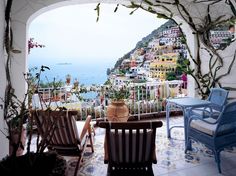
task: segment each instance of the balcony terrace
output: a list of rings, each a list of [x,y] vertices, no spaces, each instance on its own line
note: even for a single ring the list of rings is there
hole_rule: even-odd
[[[158,118],[165,124],[157,130],[156,139],[156,146],[157,164],[153,164],[153,170],[155,176],[187,176],[191,174],[193,176],[218,176],[222,175],[227,176],[234,176],[236,169],[236,148],[229,148],[222,152],[221,155],[222,174],[219,174],[214,161],[214,156],[211,150],[207,149],[204,145],[195,142],[193,145],[193,151],[186,154],[184,152],[184,128],[176,128],[172,130],[172,139],[168,139],[166,131],[165,118]],[[100,128],[95,128],[96,135],[93,135],[94,145],[94,153],[90,153],[90,148],[84,155],[84,159],[82,164],[78,172],[78,176],[99,176],[106,175],[107,171],[107,164],[104,164],[104,144],[105,130]],[[73,176],[75,167],[77,161],[77,157],[64,157],[67,161],[67,176]],[[183,116],[172,117],[170,123],[177,125],[183,125]],[[35,137],[32,144],[36,145]]]
[[[187,90],[180,89],[182,81],[167,81],[153,84],[141,84],[139,83],[128,86],[127,90],[133,92],[134,98],[126,101],[128,105],[130,113],[130,120],[152,120],[156,118],[163,122],[163,126],[157,129],[156,138],[156,146],[157,164],[153,165],[154,176],[164,176],[171,175],[180,176],[189,175],[198,176],[199,174],[208,176],[215,175],[220,175],[233,176],[235,171],[236,161],[236,150],[234,147],[225,149],[221,154],[222,166],[222,170],[223,174],[219,174],[214,161],[214,153],[202,144],[195,142],[193,144],[193,151],[189,151],[185,154],[184,128],[174,128],[172,131],[172,137],[170,140],[167,136],[166,129],[166,108],[165,100],[168,98],[173,98],[186,96],[187,95],[182,93]],[[94,153],[91,153],[89,148],[85,153],[84,160],[78,172],[78,176],[106,175],[107,171],[107,166],[104,162],[104,146],[105,130],[97,127],[95,122],[92,122],[93,128]],[[51,102],[51,106],[64,106],[69,109],[78,111],[78,120],[85,119],[87,115],[92,115],[93,121],[106,120],[106,116],[107,106],[111,100],[107,96],[96,106],[94,106],[94,101],[87,100],[85,101],[76,102],[71,92],[70,97],[64,98],[67,94],[66,90],[62,88],[57,88],[57,94],[62,96],[60,97],[60,101]],[[173,114],[170,120],[170,125],[184,126],[183,116],[179,115],[181,110],[177,108],[172,110]],[[47,105],[51,100],[55,100],[54,88],[39,89],[39,91]],[[67,176],[73,175],[75,167],[77,161],[77,157],[64,157],[67,161]],[[98,86],[96,92],[101,95],[101,90],[108,90],[104,94],[109,94],[109,89],[105,89]],[[98,98],[100,101],[100,96]]]
[[[179,1],[165,0],[159,1],[151,0],[149,1],[129,0],[45,0],[5,0],[0,2],[0,97],[3,103],[0,103],[0,139],[1,143],[0,154],[0,159],[9,154],[9,134],[3,132],[10,131],[6,123],[6,117],[15,107],[8,100],[12,98],[13,93],[18,102],[26,100],[25,92],[27,91],[27,86],[25,83],[25,78],[21,75],[27,70],[28,60],[28,50],[27,46],[29,26],[33,19],[37,16],[49,10],[67,5],[90,3],[99,3],[96,8],[99,19],[99,6],[101,2],[107,3],[120,4],[131,8],[131,15],[138,9],[143,9],[159,17],[163,18],[174,19],[184,34],[183,41],[186,43],[188,52],[188,61],[186,64],[188,68],[188,96],[193,97],[203,96],[205,99],[212,87],[222,87],[230,91],[229,97],[235,100],[236,94],[235,63],[236,59],[235,20],[236,1],[230,0],[225,1],[219,0],[183,0]],[[153,164],[154,175],[193,176],[218,176],[223,175],[228,176],[234,176],[236,171],[236,153],[235,144],[221,152],[221,158],[222,174],[218,172],[213,152],[200,143],[194,142],[192,152],[184,152],[186,145],[184,138],[185,132],[183,128],[174,128],[172,131],[172,139],[167,138],[165,112],[166,114],[166,98],[183,96],[183,91],[179,88],[180,82],[171,83],[167,82],[153,85],[134,85],[128,88],[132,96],[128,98],[126,102],[129,108],[129,113],[135,120],[152,119],[156,117],[163,122],[163,126],[157,129],[155,145],[156,143],[157,164]],[[77,120],[84,120],[87,115],[91,114],[95,122],[99,119],[106,120],[107,105],[109,104],[110,100],[100,95],[96,101],[92,102],[90,100],[77,103],[79,101],[70,97],[64,89],[47,88],[37,90],[41,93],[44,104],[41,104],[41,108],[49,105],[50,101],[52,107],[64,106],[68,109],[77,110]],[[94,142],[94,153],[85,151],[82,164],[78,171],[77,176],[107,175],[107,166],[104,162],[104,143],[105,131],[97,126],[92,122],[93,131],[92,138]],[[210,42],[210,31],[216,29],[221,25],[225,26],[226,22],[233,26],[232,37],[228,44],[213,46]],[[66,175],[70,176],[74,174],[77,157],[65,157],[67,164]],[[182,116],[172,116],[169,121],[173,125],[184,125],[184,121]],[[37,144],[36,136],[32,141],[33,151]],[[219,142],[227,142],[231,140],[227,139]],[[179,109],[175,109],[174,112],[179,112]],[[229,132],[235,133],[235,129]],[[25,106],[21,107],[25,111]],[[18,108],[15,112],[18,114]]]

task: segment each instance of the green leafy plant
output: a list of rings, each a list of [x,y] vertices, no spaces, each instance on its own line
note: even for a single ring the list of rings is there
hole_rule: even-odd
[[[109,94],[108,96],[111,100],[116,101],[123,100],[129,98],[130,94],[130,93],[127,86],[110,86],[109,89]]]
[[[32,95],[38,87],[39,82],[41,73],[49,69],[47,66],[41,66],[40,70],[36,74],[28,73],[24,74],[25,80],[28,86],[28,88],[24,96],[23,100],[19,99],[14,93],[14,89],[9,93],[5,96],[8,96],[8,100],[7,107],[5,107],[6,111],[4,118],[8,127],[6,132],[2,131],[8,139],[11,147],[11,154],[0,161],[0,173],[7,176],[18,175],[33,175],[36,171],[37,175],[49,175],[60,176],[64,175],[66,166],[66,161],[60,156],[54,152],[45,152],[45,149],[48,145],[48,143],[39,142],[39,135],[37,136],[37,140],[36,151],[32,153],[31,147],[31,143],[33,132],[33,120],[30,113],[31,101],[28,100]],[[18,149],[24,150],[24,146],[26,141],[22,140],[22,133],[27,131],[22,129],[24,129],[23,124],[26,124],[28,133],[27,138],[28,138],[27,143],[26,154],[18,153]],[[49,133],[56,127],[51,126],[53,127],[49,127]],[[50,108],[45,109],[50,112]],[[1,98],[3,101],[5,100]]]
[[[176,73],[174,72],[167,72],[166,75],[166,80],[171,81],[172,80],[176,80],[177,78],[176,77]]]

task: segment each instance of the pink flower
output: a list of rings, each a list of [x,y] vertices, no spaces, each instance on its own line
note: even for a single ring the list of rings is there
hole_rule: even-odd
[[[34,38],[30,38],[28,41],[28,52],[30,55],[30,50],[35,47],[38,48],[38,47],[41,48],[45,47],[45,45],[39,44],[36,42],[34,42]]]

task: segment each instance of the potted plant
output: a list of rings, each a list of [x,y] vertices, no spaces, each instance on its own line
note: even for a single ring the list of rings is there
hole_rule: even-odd
[[[38,74],[37,72],[34,80],[31,73],[25,74],[25,79],[28,85],[28,89],[24,96],[23,100],[21,100],[14,94],[14,90],[15,89],[11,88],[6,95],[5,99],[1,98],[4,102],[4,118],[8,127],[6,132],[4,133],[9,140],[11,151],[5,158],[0,161],[0,171],[1,175],[8,176],[25,175],[29,175],[60,176],[65,176],[66,162],[62,157],[58,155],[54,152],[46,152],[44,150],[47,146],[47,144],[42,145],[38,145],[37,141],[37,150],[33,152],[31,150],[31,141],[33,133],[33,121],[30,116],[30,102],[27,97],[32,97],[32,90],[39,87],[38,86],[41,72],[45,71],[45,69],[49,69],[47,66],[42,66]],[[23,127],[27,127],[28,137],[27,144],[27,150],[24,150],[26,138],[26,128]],[[21,152],[18,151],[25,151],[25,153]],[[36,140],[39,141],[39,138]]]
[[[125,86],[111,86],[109,89],[109,98],[111,99],[111,103],[108,105],[107,110],[107,117],[109,121],[127,121],[129,117],[129,110],[126,104],[125,103],[125,99],[129,98],[129,92],[127,87]]]

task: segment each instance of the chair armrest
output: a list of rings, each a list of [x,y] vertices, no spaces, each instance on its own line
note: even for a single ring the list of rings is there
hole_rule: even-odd
[[[96,118],[96,125],[98,126],[100,122],[108,121],[107,118]]]
[[[80,140],[83,140],[86,135],[91,135],[91,128],[90,124],[91,120],[91,116],[90,115],[88,116],[87,117],[84,123],[82,131],[80,135]]]
[[[206,105],[208,106],[203,106],[193,107],[189,108],[188,113],[188,117],[190,117],[194,115],[194,116],[198,116],[199,119],[209,118],[213,118],[213,107],[210,105]],[[195,113],[194,113],[194,111],[199,111],[202,113],[198,115]],[[204,115],[201,115],[202,114]]]
[[[206,119],[211,119],[215,121],[213,122],[212,122],[203,118],[196,115],[192,115],[192,117],[191,115],[188,121],[188,126],[190,126],[191,121],[194,120],[200,120],[208,124],[217,124],[218,122],[218,120],[213,119],[215,118],[210,118],[210,117]]]

